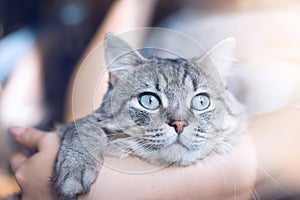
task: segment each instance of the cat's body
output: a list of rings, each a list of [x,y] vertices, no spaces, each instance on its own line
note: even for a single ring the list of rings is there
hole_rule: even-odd
[[[110,75],[109,89],[104,98],[101,108],[85,118],[79,119],[63,128],[60,132],[62,139],[61,148],[58,155],[53,178],[54,185],[60,196],[64,198],[73,198],[89,190],[90,185],[94,182],[101,168],[104,155],[120,157],[135,156],[157,165],[177,165],[184,166],[189,165],[214,153],[223,153],[228,152],[238,139],[240,134],[245,129],[247,122],[247,115],[244,108],[225,87],[227,75],[224,71],[219,77],[215,67],[222,70],[229,70],[233,60],[232,52],[234,47],[234,42],[231,38],[223,42],[199,59],[186,60],[181,58],[175,59],[166,59],[156,58],[146,59],[136,52],[125,42],[115,36],[107,36],[105,43],[106,59]]]

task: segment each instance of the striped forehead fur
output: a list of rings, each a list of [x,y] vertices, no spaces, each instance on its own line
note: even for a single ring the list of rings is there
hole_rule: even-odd
[[[165,59],[154,57],[150,59],[148,61],[148,65],[156,66],[155,67],[156,73],[158,78],[157,83],[158,84],[165,85],[166,87],[169,85],[176,85],[181,84],[186,86],[193,87],[195,91],[198,87],[205,87],[205,81],[202,73],[201,75],[201,69],[194,63],[186,59],[181,58],[173,59]]]

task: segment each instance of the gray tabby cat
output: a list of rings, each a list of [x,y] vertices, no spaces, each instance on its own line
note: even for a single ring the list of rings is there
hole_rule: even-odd
[[[66,199],[74,199],[80,194],[88,192],[91,185],[95,180],[100,170],[105,155],[123,158],[127,156],[135,156],[157,165],[171,165],[184,166],[189,165],[214,153],[223,153],[228,152],[246,126],[247,122],[247,117],[244,106],[240,104],[226,88],[226,79],[233,61],[234,39],[225,40],[199,59],[188,60],[181,58],[175,59],[145,58],[118,37],[108,34],[105,40],[105,56],[110,76],[109,89],[104,98],[102,106],[92,114],[69,124],[60,131],[62,141],[58,155],[53,176],[53,184],[60,197]],[[224,82],[221,82],[214,70],[216,66]]]

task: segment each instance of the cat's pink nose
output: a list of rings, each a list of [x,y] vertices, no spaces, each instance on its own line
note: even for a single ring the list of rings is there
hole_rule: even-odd
[[[176,121],[172,121],[170,124],[170,126],[174,127],[177,133],[178,134],[182,133],[184,127],[188,125],[189,124],[185,121],[175,120]]]

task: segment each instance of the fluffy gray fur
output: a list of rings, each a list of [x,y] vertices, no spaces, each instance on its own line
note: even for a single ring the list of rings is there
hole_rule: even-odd
[[[226,88],[226,79],[233,61],[234,39],[225,40],[199,59],[188,60],[181,58],[176,59],[146,58],[142,56],[121,39],[108,33],[105,40],[105,46],[106,60],[110,74],[109,89],[104,98],[102,106],[92,114],[69,124],[60,131],[62,141],[60,150],[58,154],[53,177],[53,184],[60,197],[64,199],[74,199],[80,194],[88,192],[91,184],[95,181],[100,169],[104,156],[108,155],[123,158],[129,156],[135,156],[157,165],[175,165],[184,166],[189,165],[214,153],[224,153],[229,151],[231,147],[237,140],[239,135],[244,129],[247,123],[247,116],[244,108]],[[200,111],[194,109],[192,105],[193,98],[200,94],[204,94],[208,97],[210,102],[208,107]],[[154,109],[148,109],[141,104],[141,96],[146,94],[155,95],[145,103],[153,104],[158,103],[158,107]],[[175,122],[185,122],[180,131],[176,131]],[[221,76],[214,70],[216,66]]]

